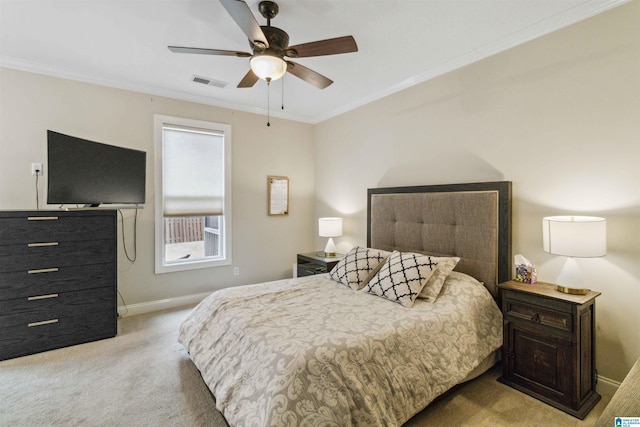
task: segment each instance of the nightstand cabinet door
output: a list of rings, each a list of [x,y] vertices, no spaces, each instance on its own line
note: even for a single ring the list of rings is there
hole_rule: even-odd
[[[594,339],[595,325],[595,299],[600,293],[592,292],[585,296],[567,295],[556,291],[553,285],[542,283],[532,285],[515,282],[506,282],[498,285],[504,321],[503,374],[500,381],[581,419],[593,408],[600,398],[595,389],[596,380]]]
[[[505,320],[504,325],[505,346],[504,369],[506,378],[530,390],[564,405],[571,406],[572,381],[570,369],[573,358],[571,340],[554,337],[518,321]]]

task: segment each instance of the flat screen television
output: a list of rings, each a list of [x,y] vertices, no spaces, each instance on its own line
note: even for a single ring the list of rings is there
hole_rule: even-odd
[[[104,204],[141,204],[145,203],[146,152],[91,141],[48,130],[47,135],[48,164],[46,168],[48,179],[47,204],[76,204],[95,207]]]

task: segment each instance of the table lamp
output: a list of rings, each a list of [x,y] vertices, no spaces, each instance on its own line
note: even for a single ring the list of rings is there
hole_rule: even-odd
[[[606,256],[606,219],[601,217],[581,216],[550,216],[543,218],[543,250],[551,254],[569,257],[588,258]],[[588,293],[589,289],[573,288],[558,284],[557,290],[564,293],[584,295]]]
[[[342,218],[332,217],[327,217],[323,218],[319,218],[319,237],[329,237],[328,241],[324,251],[325,257],[336,257],[336,247],[333,241],[332,237],[338,237],[342,235]]]

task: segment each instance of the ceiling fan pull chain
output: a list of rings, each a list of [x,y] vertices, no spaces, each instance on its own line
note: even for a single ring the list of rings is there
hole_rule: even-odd
[[[267,125],[269,128],[270,124],[270,86],[271,78],[268,78],[266,79],[267,83],[267,100],[268,118]]]
[[[284,86],[285,76],[283,76],[282,79],[282,88],[281,105],[281,109],[284,110]]]

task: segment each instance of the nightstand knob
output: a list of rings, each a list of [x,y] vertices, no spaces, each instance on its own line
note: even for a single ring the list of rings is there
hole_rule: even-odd
[[[536,323],[540,323],[540,318],[538,313],[536,313],[531,317],[531,321],[535,322]]]

